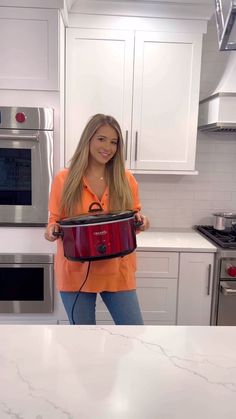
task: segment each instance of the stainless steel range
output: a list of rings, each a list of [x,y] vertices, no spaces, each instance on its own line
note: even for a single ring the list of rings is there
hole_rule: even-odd
[[[214,243],[217,247],[216,259],[214,272],[213,291],[211,315],[211,325],[236,325],[236,230],[232,228],[232,229],[220,231],[215,229],[213,226],[202,225],[195,228]]]

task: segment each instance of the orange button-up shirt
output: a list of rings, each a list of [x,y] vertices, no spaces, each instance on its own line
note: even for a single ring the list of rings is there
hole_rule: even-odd
[[[135,272],[136,268],[136,257],[135,252],[125,256],[109,259],[104,259],[90,262],[90,268],[88,277],[82,289],[85,292],[96,292],[108,291],[112,292],[124,290],[131,290],[136,288]],[[63,242],[60,238],[57,241],[57,252],[55,258],[55,272],[57,288],[61,291],[78,291],[83,283],[86,277],[88,269],[88,262],[83,262],[71,261],[64,257]],[[52,186],[49,201],[49,224],[58,222],[60,216],[59,211],[62,193],[65,181],[68,174],[68,169],[64,169],[55,176]],[[82,201],[78,207],[76,215],[88,212],[90,204],[95,201],[99,203],[105,211],[108,211],[108,205],[109,199],[107,187],[100,201],[91,188],[84,177],[83,182],[84,186],[82,194]],[[125,172],[132,191],[133,197],[133,210],[141,210],[139,199],[138,185],[133,175],[128,171]]]

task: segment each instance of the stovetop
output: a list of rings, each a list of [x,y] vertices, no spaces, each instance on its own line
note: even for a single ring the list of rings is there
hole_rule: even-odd
[[[214,242],[226,249],[236,249],[236,231],[231,231],[233,230],[227,231],[223,231],[215,230],[213,226],[205,225],[198,225],[194,227],[203,234],[208,237]]]

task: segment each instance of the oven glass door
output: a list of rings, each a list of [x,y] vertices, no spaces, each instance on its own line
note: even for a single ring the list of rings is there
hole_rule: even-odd
[[[0,269],[0,313],[51,313],[53,310],[53,264],[1,264]]]
[[[226,325],[231,326],[231,325],[235,326],[236,324],[236,280],[225,280],[220,282],[219,299],[217,319],[217,325]]]
[[[1,130],[0,139],[0,170],[1,174],[0,185],[0,213],[1,211],[0,224],[46,225],[48,216],[48,199],[52,178],[52,162],[53,136],[52,131],[21,131],[20,134],[15,130]]]
[[[32,153],[30,148],[0,148],[0,171],[1,175],[0,180],[0,205],[32,205]]]

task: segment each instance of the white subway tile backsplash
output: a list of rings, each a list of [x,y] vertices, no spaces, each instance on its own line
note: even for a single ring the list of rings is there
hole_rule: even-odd
[[[148,200],[142,199],[143,206],[145,201],[145,205],[146,211],[149,211],[149,213],[153,212],[153,216],[158,209],[158,214],[160,217],[160,211],[161,209],[165,209],[166,210],[171,209],[170,217],[172,214],[172,210],[175,205],[175,200],[171,199],[170,200],[166,200],[156,199],[155,202],[155,208],[153,205],[154,200]],[[165,213],[166,215],[166,212]]]
[[[213,224],[213,217],[212,213],[226,211],[236,211],[236,133],[211,133],[199,131],[197,141],[196,168],[200,174],[196,176],[166,175],[136,175],[139,185],[143,213],[150,217],[151,227],[172,228],[189,228],[196,224]],[[200,90],[200,100],[216,92],[226,65],[229,59],[229,52],[218,51],[218,45],[215,21],[214,15],[208,25],[208,33],[204,36],[202,58],[202,66]]]
[[[211,191],[199,191],[195,192],[194,198],[196,201],[199,200],[211,200],[215,199],[225,201],[231,201],[232,197],[232,196],[231,192],[221,191],[215,191],[209,190]]]
[[[212,213],[224,211],[236,211],[236,138],[232,134],[206,133],[199,133],[197,145],[197,169],[200,174],[196,176],[160,175],[136,175],[139,185],[143,213],[149,217],[152,227],[158,228],[189,228],[196,224],[213,224],[213,218]]]
[[[198,133],[198,155],[197,157],[201,156],[202,153],[205,153],[206,155],[216,151],[216,145],[214,141],[210,142],[204,141],[204,137],[202,138]]]
[[[212,186],[212,191],[216,191],[220,192],[225,191],[230,191],[231,193],[231,197],[236,190],[236,184],[235,182],[229,183],[231,182],[227,183],[220,182],[218,183],[213,183]]]
[[[221,139],[221,143],[218,143],[215,150],[216,154],[220,154],[221,155],[226,154],[226,149],[227,151],[227,155],[228,153],[232,153],[231,156],[233,161],[235,161],[236,147],[236,133],[233,142],[229,142],[222,140]]]

